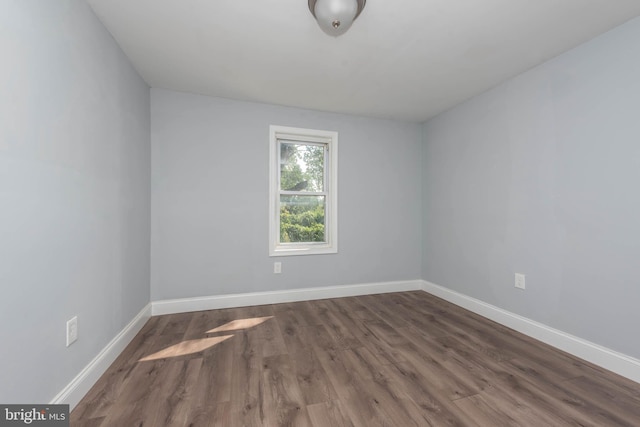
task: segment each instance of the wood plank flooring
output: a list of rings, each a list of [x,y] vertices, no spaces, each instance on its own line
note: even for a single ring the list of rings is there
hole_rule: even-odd
[[[333,426],[640,426],[640,385],[548,346],[418,290],[410,292],[197,312],[153,317],[71,413],[72,427],[178,426]]]

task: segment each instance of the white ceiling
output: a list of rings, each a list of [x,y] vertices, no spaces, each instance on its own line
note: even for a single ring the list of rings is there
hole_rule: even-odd
[[[320,30],[308,9],[307,0],[88,0],[90,5],[150,86],[215,96],[335,112],[421,122],[532,67],[600,34],[640,14],[640,0],[369,0],[363,12],[346,34],[337,38],[329,37]]]

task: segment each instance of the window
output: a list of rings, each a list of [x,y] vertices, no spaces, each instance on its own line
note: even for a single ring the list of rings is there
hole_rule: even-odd
[[[299,255],[337,253],[337,152],[338,136],[337,132],[324,131],[274,126],[270,126],[270,256]]]

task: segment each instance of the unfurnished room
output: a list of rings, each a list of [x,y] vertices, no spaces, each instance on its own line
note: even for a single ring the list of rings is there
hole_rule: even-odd
[[[640,2],[636,0],[286,0],[245,2],[230,0],[0,0],[0,425],[99,427],[278,426],[639,426],[640,417]]]

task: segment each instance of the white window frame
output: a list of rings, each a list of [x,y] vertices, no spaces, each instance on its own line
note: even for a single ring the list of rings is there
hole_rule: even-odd
[[[338,133],[333,131],[317,130],[270,125],[270,165],[269,169],[270,177],[269,204],[269,256],[287,256],[329,254],[338,253],[338,211],[337,204],[338,198],[337,193],[338,171]],[[280,243],[280,199],[281,191],[279,187],[279,176],[280,172],[279,157],[279,140],[307,143],[326,144],[327,148],[327,154],[325,160],[325,238],[326,242],[318,243]]]

